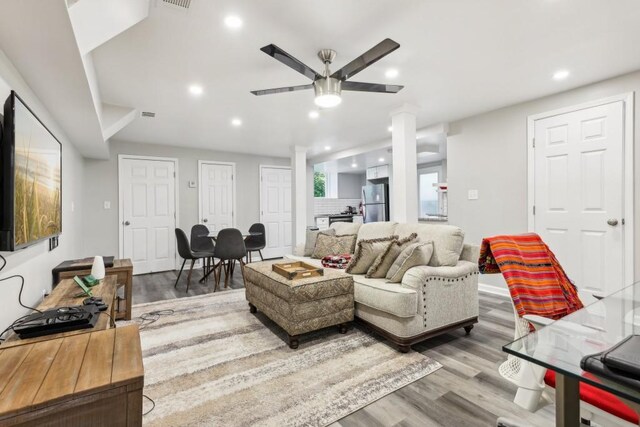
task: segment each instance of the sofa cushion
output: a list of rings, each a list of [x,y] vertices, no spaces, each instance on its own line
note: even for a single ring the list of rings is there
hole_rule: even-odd
[[[329,255],[349,254],[353,253],[357,235],[340,235],[332,236],[324,234],[319,234],[312,254],[312,258],[321,259]]]
[[[397,223],[393,222],[375,222],[371,223],[366,223],[361,225],[358,231],[358,236],[357,241],[368,240],[385,237],[389,237],[395,234],[394,231],[396,227]]]
[[[357,243],[355,255],[347,268],[346,272],[352,274],[365,274],[371,265],[380,254],[384,253],[395,238],[395,236],[366,240],[361,240]]]
[[[423,242],[433,241],[433,253],[429,265],[434,267],[443,266],[455,266],[460,257],[463,248],[464,234],[463,230],[458,227],[447,225],[419,224],[398,224],[394,232],[401,238],[408,236],[412,233],[417,233],[419,240]]]
[[[386,278],[393,283],[400,283],[406,271],[415,266],[427,265],[433,253],[433,242],[426,242],[424,243],[414,243],[407,246],[401,253],[394,262],[387,273]]]
[[[418,296],[415,290],[404,287],[400,284],[386,283],[385,279],[372,279],[359,275],[353,276],[354,282],[354,298],[356,302],[399,317],[410,318],[417,314]]]
[[[362,224],[358,223],[339,222],[335,222],[330,225],[330,229],[334,229],[337,235],[342,235],[353,234],[357,234]]]
[[[317,239],[318,234],[336,235],[336,231],[333,229],[329,229],[325,230],[306,230],[306,238],[304,250],[303,256],[311,256],[313,253]]]
[[[379,278],[385,278],[389,270],[399,255],[409,244],[414,243],[417,237],[417,233],[413,233],[409,236],[402,239],[394,239],[384,252],[378,255],[366,273],[366,277]]]

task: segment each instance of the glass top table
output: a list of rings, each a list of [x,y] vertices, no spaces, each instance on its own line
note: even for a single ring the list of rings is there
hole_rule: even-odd
[[[640,334],[640,282],[610,295],[504,346],[503,351],[556,372],[556,382],[562,382],[563,391],[556,387],[556,406],[558,411],[558,404],[567,404],[566,399],[574,400],[580,396],[572,396],[573,392],[558,399],[558,391],[563,392],[566,384],[576,393],[579,382],[584,382],[611,393],[625,400],[637,410],[640,403],[640,391],[621,384],[596,377],[592,374],[586,375],[579,365],[583,357],[607,350],[631,334]],[[576,424],[557,421],[558,425],[578,425],[580,415],[577,415]]]

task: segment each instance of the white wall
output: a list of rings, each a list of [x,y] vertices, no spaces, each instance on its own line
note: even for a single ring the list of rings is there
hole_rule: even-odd
[[[25,286],[22,297],[23,302],[28,305],[36,305],[40,302],[43,290],[50,291],[52,282],[51,269],[64,260],[80,257],[82,244],[81,229],[83,207],[81,201],[83,181],[83,159],[62,130],[38,99],[4,53],[0,50],[0,100],[2,105],[12,89],[16,91],[26,103],[62,143],[63,160],[62,181],[62,233],[59,240],[59,247],[52,252],[48,252],[48,242],[44,242],[13,253],[9,252],[2,253],[7,259],[7,266],[0,274],[0,278],[21,274],[25,279]],[[27,313],[27,310],[19,306],[17,301],[20,284],[18,278],[0,283],[0,299],[2,306],[0,313],[0,326],[3,330],[17,318]],[[75,209],[71,210],[73,204]]]
[[[112,141],[110,148],[111,158],[107,160],[86,160],[84,181],[85,181],[83,202],[87,213],[87,219],[84,224],[84,250],[87,255],[118,255],[118,155],[122,154],[177,158],[179,163],[178,175],[179,185],[179,220],[178,227],[182,228],[188,233],[192,226],[198,222],[198,188],[188,188],[188,181],[192,180],[198,182],[197,160],[206,160],[236,163],[237,218],[235,226],[245,230],[260,219],[259,184],[259,165],[290,166],[290,158],[256,156],[226,152],[152,144]],[[111,209],[107,210],[103,208],[104,201],[111,201]]]
[[[482,237],[500,234],[511,234],[527,232],[527,116],[539,113],[633,91],[640,92],[640,71],[580,88],[457,121],[451,124],[448,140],[448,169],[449,223],[459,226],[466,231],[466,242],[480,245]],[[640,213],[640,131],[638,127],[640,120],[640,110],[636,96],[634,153],[635,173],[635,219]],[[640,280],[640,227],[636,223],[635,236],[635,279]],[[480,276],[480,282],[500,287],[504,292],[506,285],[499,275]],[[467,200],[468,189],[478,189],[479,200]]]

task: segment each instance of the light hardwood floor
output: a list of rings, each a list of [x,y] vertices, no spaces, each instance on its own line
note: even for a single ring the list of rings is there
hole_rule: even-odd
[[[497,370],[500,363],[507,358],[500,348],[512,339],[514,324],[511,304],[508,299],[488,294],[480,293],[480,321],[467,337],[462,329],[413,346],[413,350],[418,351],[440,362],[443,368],[405,387],[334,423],[332,427],[424,426],[445,426],[450,427],[473,426],[495,426],[498,416],[508,417],[533,426],[554,426],[554,405],[548,405],[534,414],[515,406],[512,402],[516,390],[514,385],[501,378]],[[182,275],[178,287],[174,289],[177,271],[134,276],[133,304],[205,294],[213,291],[213,280],[203,284],[197,282],[202,276],[202,270],[194,271],[188,295],[186,291],[186,271]],[[236,270],[228,288],[235,289],[243,287],[240,271]]]

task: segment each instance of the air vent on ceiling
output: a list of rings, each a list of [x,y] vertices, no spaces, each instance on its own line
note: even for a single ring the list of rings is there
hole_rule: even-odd
[[[143,117],[154,118],[156,114],[153,112],[144,111],[142,112],[141,113],[141,117]]]
[[[164,4],[182,8],[187,9],[190,7],[192,0],[162,0],[163,5]]]

